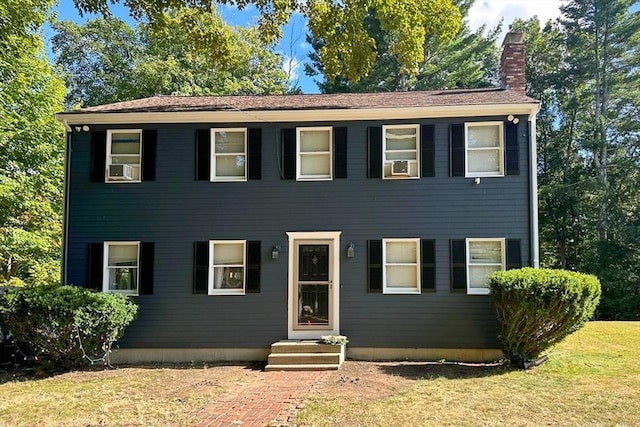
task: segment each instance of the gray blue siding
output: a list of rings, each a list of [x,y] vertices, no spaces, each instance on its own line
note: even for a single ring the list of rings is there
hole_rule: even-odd
[[[459,348],[496,348],[495,321],[488,296],[476,296],[450,292],[449,240],[470,237],[502,237],[521,240],[522,264],[530,264],[528,122],[523,115],[518,126],[520,175],[482,179],[480,186],[465,177],[449,177],[449,125],[475,119],[422,120],[420,124],[435,124],[435,177],[392,181],[367,178],[367,126],[417,122],[413,120],[382,122],[189,124],[136,126],[158,130],[156,180],[137,184],[110,184],[90,182],[90,133],[73,133],[70,157],[67,272],[68,284],[85,285],[89,242],[133,240],[155,242],[154,295],[134,297],[140,307],[139,316],[119,345],[123,347],[267,347],[273,342],[287,337],[287,231],[341,231],[341,332],[349,337],[350,345],[360,347]],[[415,295],[391,295],[367,293],[367,240],[397,237],[417,237],[436,240],[436,292]],[[261,293],[238,296],[193,295],[193,242],[211,239],[245,239],[262,241]],[[280,129],[305,125],[312,126],[330,125],[348,127],[347,179],[317,182],[299,182],[281,179],[278,160]],[[195,180],[195,130],[207,127],[262,127],[262,179],[238,183],[213,183]],[[280,259],[272,260],[269,252],[275,243],[282,247]],[[346,258],[346,246],[355,243],[355,258]],[[504,120],[502,116],[474,120]],[[91,130],[107,129],[96,125]]]

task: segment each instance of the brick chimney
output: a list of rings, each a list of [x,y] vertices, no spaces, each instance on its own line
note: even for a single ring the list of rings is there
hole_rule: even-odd
[[[524,33],[520,32],[508,32],[502,44],[502,51],[500,65],[500,74],[502,87],[519,93],[525,95],[525,54]]]

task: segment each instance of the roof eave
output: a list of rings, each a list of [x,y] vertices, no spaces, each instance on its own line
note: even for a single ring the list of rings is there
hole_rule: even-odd
[[[539,102],[527,102],[529,103],[489,104],[442,105],[420,107],[349,109],[272,110],[232,111],[194,111],[160,112],[69,112],[56,114],[56,120],[66,122],[69,126],[90,124],[119,125],[154,123],[225,123],[292,122],[313,122],[359,120],[382,120],[459,117],[475,117],[505,115],[527,115],[529,119],[533,118],[539,109]]]

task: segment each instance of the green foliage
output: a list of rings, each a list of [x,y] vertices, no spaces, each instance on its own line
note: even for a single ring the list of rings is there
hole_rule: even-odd
[[[320,341],[322,344],[337,345],[345,345],[349,342],[347,337],[342,335],[325,335],[321,336]]]
[[[66,101],[68,106],[81,105],[88,106],[159,95],[278,94],[286,92],[288,82],[282,67],[282,58],[260,40],[256,29],[233,28],[226,25],[215,12],[205,13],[195,9],[183,9],[162,15],[158,18],[162,25],[141,24],[135,29],[115,18],[95,19],[81,25],[67,21],[54,24],[56,32],[52,40],[57,65],[65,72],[68,90]],[[201,42],[192,42],[197,36]]]
[[[309,3],[309,27],[311,35],[318,40],[316,51],[325,76],[330,81],[339,76],[355,82],[368,75],[376,60],[385,56],[393,59],[401,75],[414,76],[418,74],[425,59],[424,44],[428,37],[441,43],[449,40],[459,31],[461,19],[460,10],[449,0],[381,0],[336,2],[332,0],[314,0]],[[382,46],[370,32],[371,23],[366,21],[375,21],[375,27],[385,35],[386,39]]]
[[[308,35],[308,41],[315,51],[310,54],[311,64],[305,64],[305,72],[311,76],[322,76],[324,80],[316,82],[323,93],[368,92],[465,88],[471,88],[491,86],[498,81],[498,51],[496,40],[500,32],[501,24],[484,36],[486,28],[483,26],[473,33],[465,22],[452,40],[442,40],[436,36],[427,35],[422,46],[424,58],[419,64],[417,73],[406,73],[395,57],[387,53],[394,35],[383,30],[378,19],[371,13],[366,16],[363,24],[369,38],[373,40],[377,52],[370,70],[367,75],[356,80],[340,74],[332,78],[326,72],[326,67],[320,54],[325,45],[325,40]],[[464,18],[469,6],[459,5]]]
[[[423,44],[427,36],[443,40],[449,39],[458,32],[461,20],[460,9],[449,0],[310,0],[299,2],[291,0],[221,0],[217,3],[235,5],[241,9],[250,5],[256,6],[260,14],[258,26],[261,39],[268,44],[282,37],[282,27],[289,19],[293,12],[299,12],[308,18],[309,28],[314,37],[323,40],[323,46],[319,53],[325,68],[326,75],[331,78],[341,74],[354,81],[367,75],[377,55],[375,42],[368,34],[363,24],[367,16],[374,14],[382,29],[392,37],[385,53],[396,59],[403,73],[413,75],[417,73],[419,64],[424,61]],[[208,0],[122,0],[123,4],[130,9],[131,15],[140,22],[149,22],[151,26],[159,30],[165,27],[164,14],[169,11],[191,8],[199,12],[212,13],[214,3]],[[185,30],[191,45],[208,46],[219,39],[207,27],[196,25]],[[87,12],[108,15],[110,0],[73,0],[80,13]],[[233,60],[233,56],[222,52],[220,60]]]
[[[599,318],[637,320],[640,314],[640,196],[637,185],[640,180],[640,58],[640,17],[637,0],[571,0],[562,7],[562,15],[559,20],[541,25],[537,18],[513,23],[512,28],[525,31],[527,47],[526,66],[528,95],[543,101],[537,117],[541,262],[544,266],[581,271],[597,275],[602,283],[602,300],[598,314]]]
[[[85,354],[92,358],[102,357],[110,348],[112,343],[123,335],[126,327],[136,318],[138,306],[125,296],[117,294],[100,293],[85,289],[71,286],[41,286],[11,289],[6,295],[0,296],[0,324],[4,330],[10,330],[17,339],[28,344],[37,354],[42,355],[57,368],[77,367],[87,362]]]
[[[496,311],[499,324],[499,338],[503,353],[512,363],[518,365],[536,358],[543,352],[583,326],[593,316],[601,295],[600,283],[596,276],[561,270],[524,268],[494,273],[489,279],[493,306]]]
[[[54,74],[45,57],[41,39],[38,30],[47,19],[51,1],[34,1],[6,0],[0,6],[0,111],[0,284],[17,280],[33,284],[55,283],[59,278],[59,265],[62,207],[64,132],[63,125],[55,120],[54,114],[63,108],[64,85],[62,81]]]

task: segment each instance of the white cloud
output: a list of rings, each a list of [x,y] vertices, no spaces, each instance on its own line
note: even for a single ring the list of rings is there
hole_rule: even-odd
[[[501,44],[505,34],[508,30],[510,24],[517,18],[527,19],[537,15],[541,22],[543,23],[550,19],[554,19],[560,16],[559,6],[564,2],[561,0],[477,0],[469,12],[467,20],[472,30],[475,30],[482,25],[486,23],[488,29],[494,28],[502,18],[503,20],[503,30],[497,41]]]

